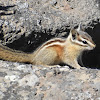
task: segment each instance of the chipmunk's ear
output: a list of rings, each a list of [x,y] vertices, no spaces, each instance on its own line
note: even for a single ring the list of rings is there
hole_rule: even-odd
[[[76,30],[79,32],[80,31],[84,31],[86,29],[83,28],[81,22]]]
[[[74,40],[75,40],[79,34],[77,31],[78,30],[72,29],[71,29],[70,33],[73,41]]]

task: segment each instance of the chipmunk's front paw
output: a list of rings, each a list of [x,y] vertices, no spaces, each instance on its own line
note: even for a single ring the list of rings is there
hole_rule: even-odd
[[[81,66],[77,66],[74,68],[78,69],[81,69]]]
[[[79,69],[86,69],[86,67],[82,67]]]

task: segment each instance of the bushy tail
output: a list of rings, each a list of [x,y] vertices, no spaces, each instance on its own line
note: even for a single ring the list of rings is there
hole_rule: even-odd
[[[19,51],[11,49],[5,46],[0,45],[0,59],[7,60],[7,61],[20,62],[27,62],[31,63],[30,60],[30,54]]]

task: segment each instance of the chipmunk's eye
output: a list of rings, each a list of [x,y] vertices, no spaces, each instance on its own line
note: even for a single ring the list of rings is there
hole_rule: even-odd
[[[89,44],[85,41],[81,41],[85,44]]]

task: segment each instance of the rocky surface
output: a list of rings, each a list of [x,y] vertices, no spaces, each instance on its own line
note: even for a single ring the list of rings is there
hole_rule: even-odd
[[[92,52],[88,53],[86,53],[85,57],[83,57],[84,63],[86,66],[99,67],[100,65],[100,59],[99,61],[100,55],[100,38],[99,40],[100,34],[100,22],[100,1],[98,0],[0,0],[0,43],[14,49],[21,50],[27,52],[31,52],[33,51],[40,45],[51,38],[56,37],[66,37],[72,27],[77,27],[77,26],[80,22],[86,30],[93,38],[93,39],[97,46],[96,45],[96,49]],[[87,62],[88,60],[88,64]]]
[[[77,70],[79,69],[71,69],[67,66],[63,66],[63,67],[58,66],[54,68],[48,68],[41,66],[36,66],[18,63],[13,63],[5,61],[0,61],[0,100],[100,100],[100,70],[96,69],[85,68],[83,69]]]
[[[99,22],[100,17],[100,13],[99,9],[100,5],[99,0],[0,0],[0,29],[1,37],[0,37],[4,44],[11,43],[16,40],[22,37],[26,37],[30,35],[31,34],[33,34],[30,40],[29,38],[26,43],[28,44],[32,44],[30,43],[36,42],[36,38],[40,39],[41,35],[42,37],[51,38],[49,37],[48,36],[49,34],[52,38],[52,35],[56,36],[60,36],[60,37],[66,34],[66,30],[68,32],[69,29],[76,26],[80,23],[82,23],[83,24],[85,28],[90,27],[90,26]],[[46,34],[47,36],[45,36]],[[22,48],[22,45],[21,46]]]

